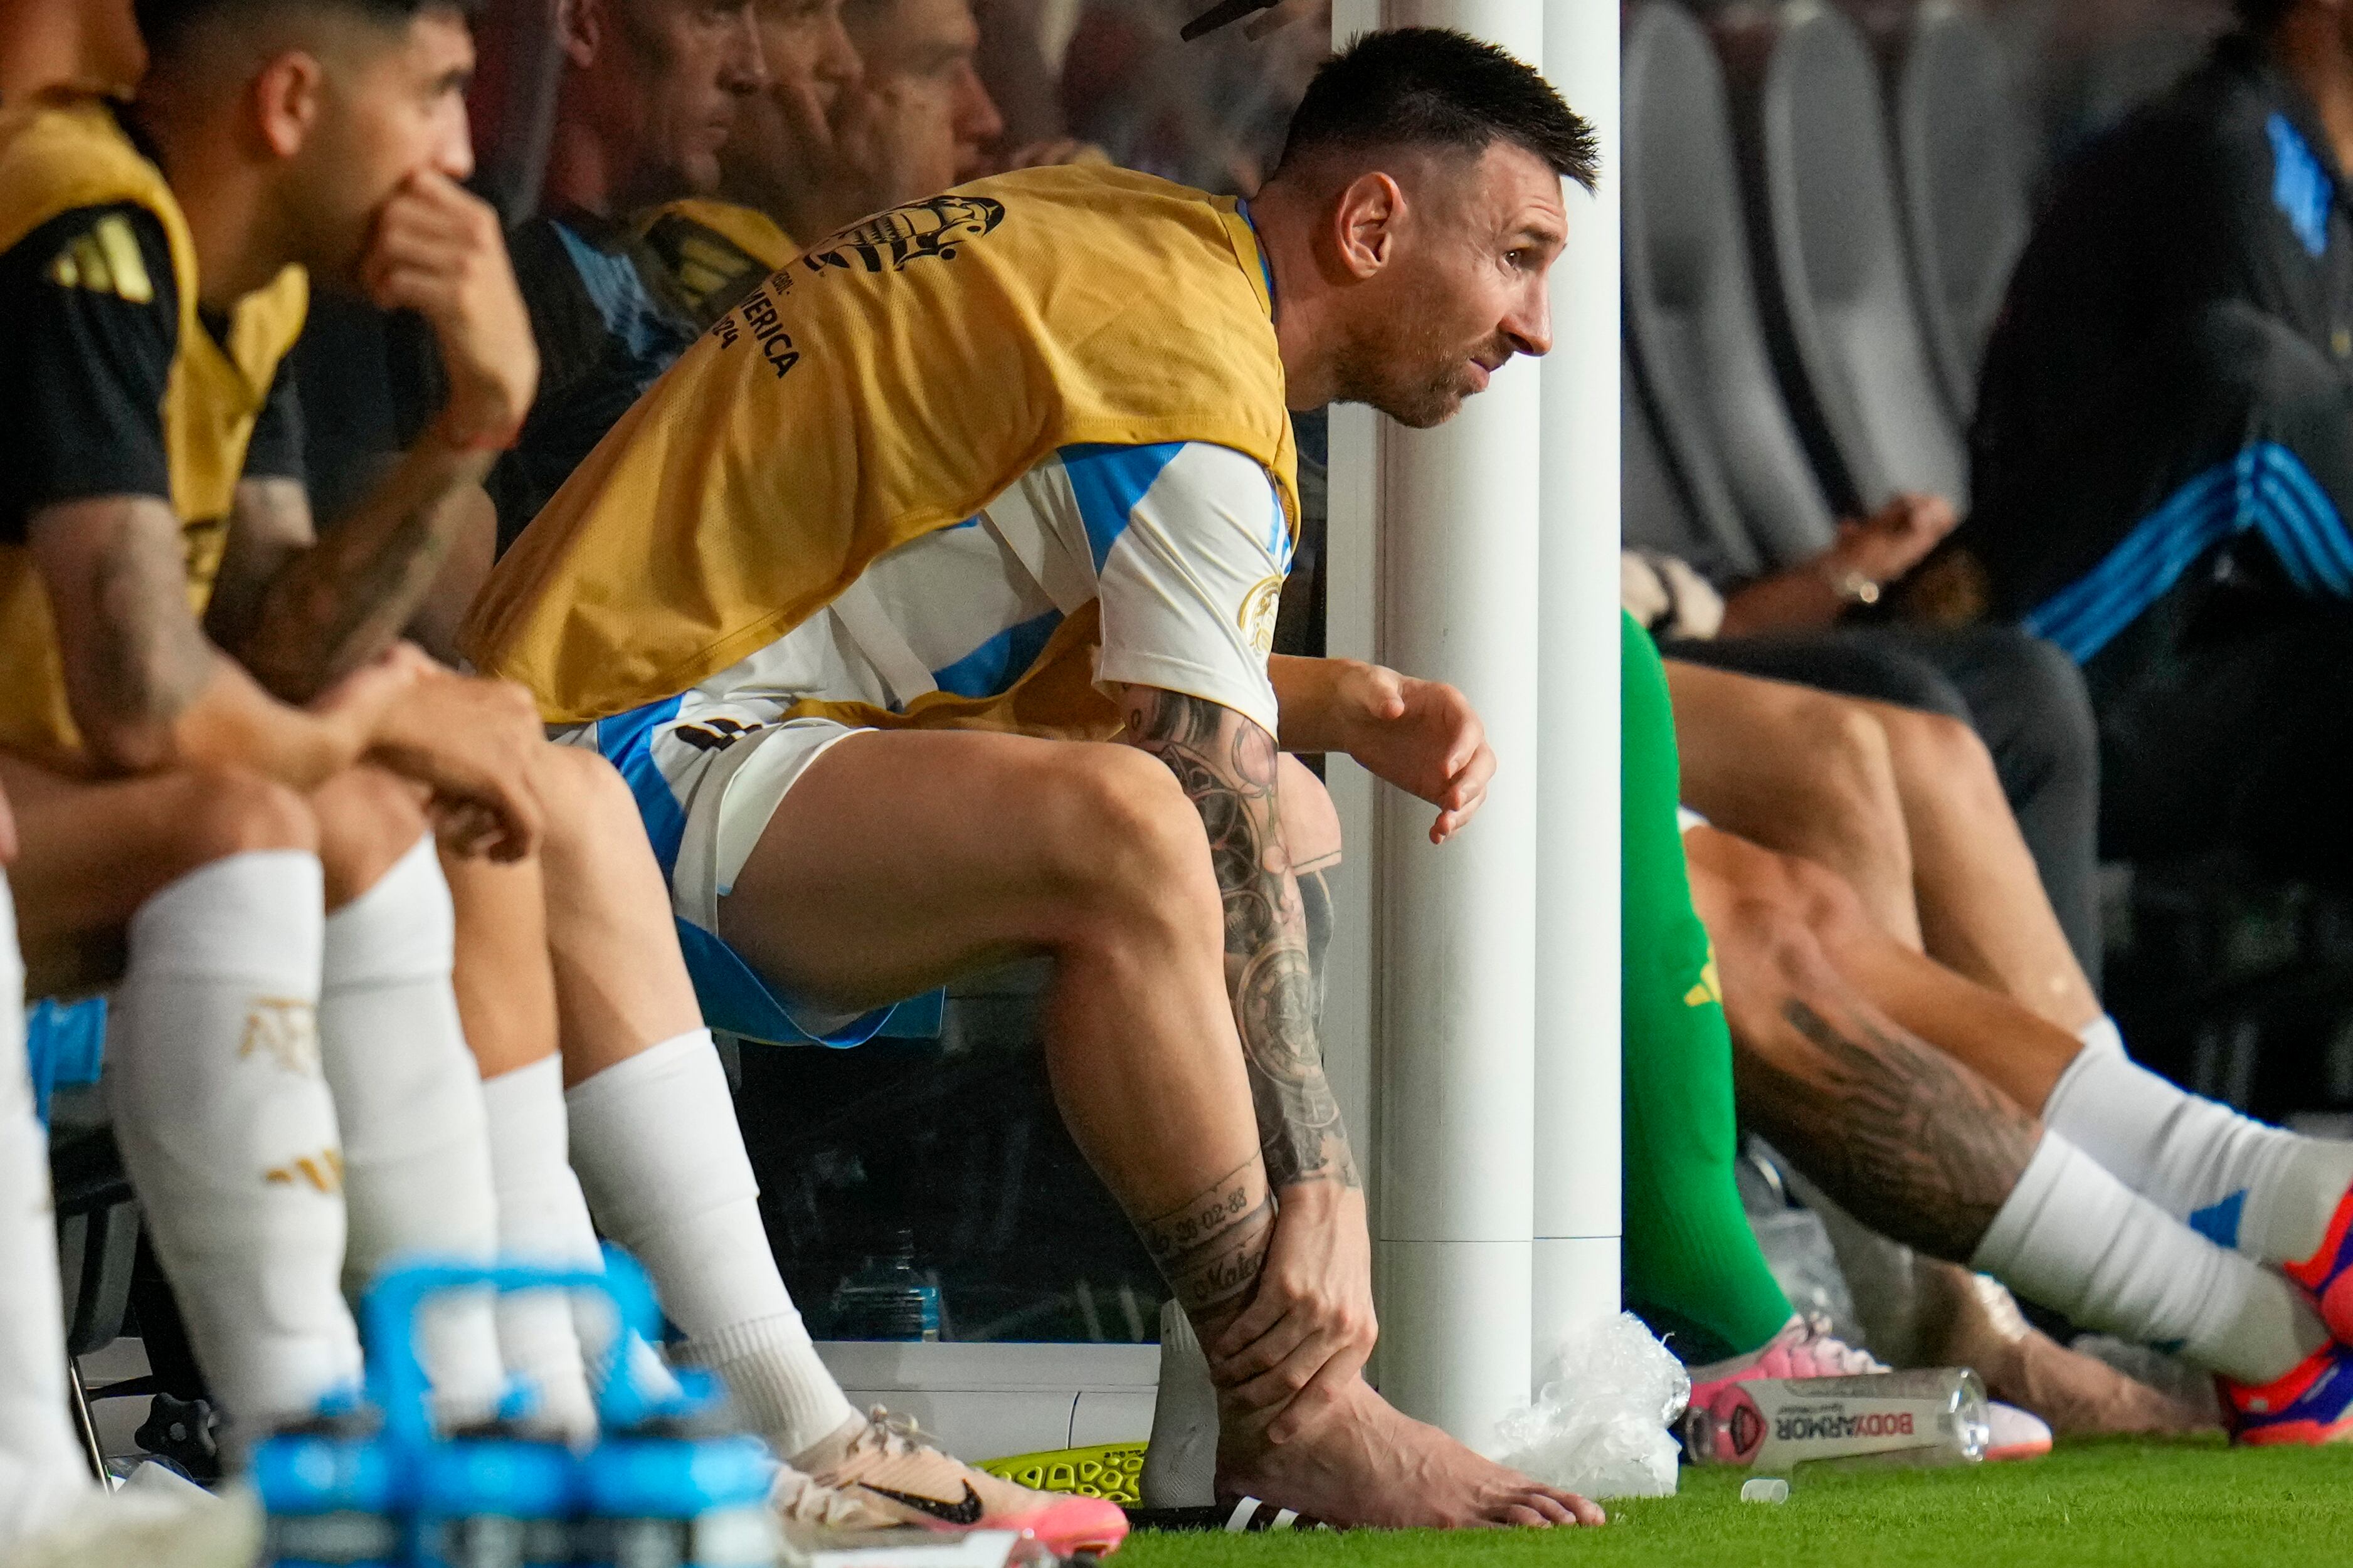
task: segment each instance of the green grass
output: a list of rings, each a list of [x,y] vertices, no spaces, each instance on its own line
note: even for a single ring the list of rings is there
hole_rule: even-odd
[[[1785,1505],[1742,1504],[1736,1495],[1745,1472],[1683,1470],[1680,1497],[1609,1503],[1610,1526],[1591,1531],[1438,1533],[1426,1531],[1244,1537],[1138,1534],[1113,1561],[1123,1568],[1285,1568],[1293,1564],[1406,1565],[1442,1561],[1508,1568],[1542,1562],[1715,1568],[1852,1568],[1919,1564],[1921,1568],[2242,1568],[2353,1564],[2353,1449],[2232,1450],[2217,1439],[2157,1443],[2104,1440],[2065,1445],[2041,1461],[1958,1469],[1799,1475]]]

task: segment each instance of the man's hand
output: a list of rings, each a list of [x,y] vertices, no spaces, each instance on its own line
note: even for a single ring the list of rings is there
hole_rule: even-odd
[[[445,438],[459,447],[492,449],[509,444],[529,411],[537,386],[539,359],[527,312],[519,293],[494,209],[450,180],[430,170],[416,174],[384,205],[360,272],[371,302],[385,310],[410,309],[424,316],[436,333],[450,389],[440,428]]]
[[[355,758],[370,747],[390,711],[422,679],[438,671],[438,667],[413,645],[400,641],[323,689],[304,707],[311,716],[330,723],[345,742],[349,756]]]
[[[1824,559],[1835,577],[1853,572],[1882,586],[1903,578],[1953,530],[1958,521],[1953,504],[1938,496],[1907,493],[1899,495],[1867,518],[1843,520],[1839,526],[1839,537]]]
[[[514,861],[535,850],[543,826],[542,807],[530,782],[537,748],[547,743],[533,703],[527,690],[511,683],[453,674],[435,668],[389,708],[376,727],[369,757],[432,790],[431,814],[443,845],[460,857],[485,855],[496,861]]]
[[[1362,1371],[1378,1334],[1370,1285],[1371,1259],[1363,1190],[1326,1180],[1295,1184],[1278,1192],[1279,1211],[1261,1276],[1250,1305],[1206,1348],[1215,1383],[1248,1409],[1264,1409],[1283,1405],[1313,1382],[1342,1382]],[[1288,1436],[1279,1417],[1270,1435],[1277,1442]]]
[[[1432,844],[1441,844],[1467,823],[1482,804],[1497,763],[1480,719],[1461,690],[1441,683],[1412,679],[1381,667],[1347,661],[1335,663],[1331,717],[1345,751],[1375,775],[1440,808],[1429,835]]]

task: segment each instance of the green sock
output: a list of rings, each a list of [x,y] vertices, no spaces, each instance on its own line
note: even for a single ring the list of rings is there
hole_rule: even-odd
[[[1761,1254],[1741,1202],[1733,1171],[1736,1139],[1730,1044],[1708,934],[1694,911],[1677,816],[1679,779],[1671,702],[1660,658],[1647,634],[1630,617],[1623,619],[1622,698],[1623,1152],[1624,1268],[1628,1299],[1655,1326],[1672,1331],[1684,1361],[1699,1364],[1757,1350],[1784,1327],[1794,1312]]]

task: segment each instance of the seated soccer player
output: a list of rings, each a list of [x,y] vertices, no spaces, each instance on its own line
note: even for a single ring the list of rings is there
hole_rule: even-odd
[[[5,879],[0,879],[0,1192],[6,1199],[0,1206],[0,1559],[47,1563],[136,1562],[168,1568],[229,1568],[251,1562],[260,1534],[250,1507],[191,1496],[156,1495],[136,1489],[111,1496],[100,1488],[71,1427],[54,1213],[51,1208],[46,1132],[38,1118],[26,1047],[22,962],[16,943],[14,910]],[[15,857],[14,827],[5,801],[0,801],[0,864]]]
[[[2131,1062],[2112,1028],[2079,1037],[1895,942],[1868,919],[1851,888],[1832,874],[1699,823],[1684,835],[1695,904],[1715,940],[1743,1114],[1810,1178],[1867,1225],[1930,1256],[1969,1264],[2084,1326],[2170,1348],[2217,1373],[2240,1442],[2332,1442],[2353,1436],[2352,1272],[2353,1144],[2304,1137],[2261,1125],[2186,1092]]]
[[[1598,1520],[1598,1510],[1494,1466],[1385,1405],[1360,1377],[1373,1338],[1364,1200],[1314,1036],[1301,900],[1278,811],[1279,750],[1343,751],[1437,805],[1440,842],[1477,810],[1494,761],[1459,693],[1365,666],[1266,657],[1296,513],[1288,406],[1364,399],[1418,426],[1442,422],[1512,354],[1549,346],[1544,280],[1566,223],[1560,178],[1591,178],[1590,135],[1532,69],[1459,34],[1376,33],[1328,66],[1297,113],[1286,163],[1250,206],[1106,168],[1021,171],[874,218],[793,263],[704,336],[626,416],[509,552],[479,602],[466,644],[481,668],[530,684],[547,720],[617,760],[644,809],[707,1005],[731,1007],[744,1034],[860,1040],[895,1002],[1016,953],[1056,959],[1046,1052],[1064,1114],[1200,1330],[1221,1388],[1219,1487],[1343,1523],[1457,1524]]]
[[[1053,1498],[991,1479],[850,1408],[819,1361],[775,1268],[719,1060],[696,1006],[655,866],[627,785],[601,757],[547,742],[524,707],[511,751],[498,754],[547,824],[538,852],[496,867],[452,859],[459,1013],[484,1076],[500,1250],[578,1264],[596,1256],[588,1208],[647,1264],[690,1357],[718,1371],[747,1419],[817,1484],[792,1479],[779,1504],[833,1524],[944,1522],[1029,1528],[1063,1551],[1115,1546],[1124,1523],[1100,1500]],[[412,288],[430,303],[477,311],[520,338],[522,315],[486,209],[440,182],[463,172],[468,150],[454,96],[468,52],[462,15],[451,6],[311,5],[290,0],[174,0],[148,16],[154,61],[144,114],[168,164],[212,172],[177,188],[185,210],[210,234],[241,237],[245,257],[365,284],[380,304]],[[364,512],[315,542],[300,479],[249,476],[238,488],[211,622],[282,698],[314,690],[359,627],[387,637],[411,610],[438,553],[463,520],[445,508],[413,516],[396,537],[372,536]],[[290,61],[333,84],[404,81],[404,64],[452,85],[430,140],[403,148],[332,114],[281,146],[253,133],[254,107]],[[576,1342],[561,1301],[502,1300],[499,1325],[509,1367],[534,1384],[543,1425],[576,1436],[591,1420]],[[494,443],[462,439],[469,399],[463,341],[447,346],[453,400],[410,464],[446,463],[453,488],[478,478]],[[406,206],[420,194],[450,199],[440,247],[419,244]],[[344,154],[353,140],[381,155],[376,190],[356,191]],[[383,932],[350,950],[381,973],[407,950]],[[513,689],[433,675],[430,689],[511,695]],[[253,211],[289,212],[304,221],[275,231],[250,222]],[[386,253],[418,244],[413,277]],[[267,197],[233,205],[223,193],[240,188]],[[519,405],[498,410],[511,431]]]
[[[1973,507],[1942,565],[1926,567],[1928,606],[2019,621],[2082,664],[2100,724],[2103,841],[2112,855],[2158,856],[2234,846],[2287,869],[2331,880],[2353,875],[2353,836],[2337,800],[2348,733],[2338,669],[2352,635],[2353,380],[2353,216],[2343,184],[2353,138],[2333,108],[2353,87],[2353,12],[2337,0],[2238,0],[2241,28],[2173,90],[2084,152],[2056,183],[2015,274],[1985,360],[1972,437]]]
[[[771,88],[751,104],[721,155],[728,197],[761,210],[805,244],[875,212],[932,195],[983,173],[984,151],[1002,134],[1005,124],[975,65],[981,37],[967,0],[761,0],[762,24],[775,71]]]
[[[448,897],[414,789],[430,789],[454,843],[468,852],[523,853],[537,834],[536,805],[501,757],[529,731],[510,691],[431,678],[410,655],[375,657],[355,627],[331,655],[334,679],[307,709],[271,700],[200,626],[242,476],[274,472],[287,453],[288,407],[269,394],[301,320],[303,274],[245,245],[202,255],[173,191],[104,101],[59,94],[9,118],[0,153],[0,276],[11,317],[0,562],[7,604],[0,769],[18,808],[24,847],[16,879],[37,993],[102,984],[118,976],[109,1089],[122,1152],[206,1365],[247,1432],[301,1415],[357,1373],[357,1346],[338,1285],[404,1250],[488,1254],[493,1225],[479,1088],[450,1002]],[[533,362],[476,299],[414,288],[400,295],[436,321],[463,384],[444,438],[396,475],[355,535],[363,551],[406,530],[467,462],[468,420],[504,420],[528,398]],[[497,1407],[504,1378],[487,1300],[452,1308],[427,1334],[427,1357],[446,1415],[477,1420]],[[442,109],[435,61],[404,58],[377,98],[430,105],[404,129],[429,143]],[[434,232],[451,209],[432,189],[412,190],[395,226]],[[297,598],[347,561],[290,566],[281,586]]]
[[[1625,1267],[1627,1298],[1692,1365],[1695,1404],[1733,1382],[1757,1377],[1833,1375],[1879,1365],[1794,1312],[1760,1255],[1733,1177],[1735,1061],[1713,948],[1693,905],[1677,814],[1676,739],[1665,678],[1649,637],[1629,617],[1623,637],[1623,935]],[[1982,1293],[1957,1285],[1939,1338],[1925,1348],[1939,1363],[1977,1365],[1994,1394],[2068,1431],[2144,1431],[2181,1426],[2180,1415],[2152,1392],[2052,1342],[2015,1318],[1983,1310]],[[2012,1457],[2046,1448],[2049,1433],[2015,1408],[1997,1407],[1997,1445]]]
[[[566,47],[540,216],[512,236],[514,264],[544,366],[542,392],[517,443],[489,478],[502,542],[520,531],[617,419],[693,340],[707,320],[698,297],[640,232],[640,215],[717,189],[719,151],[745,103],[768,79],[751,0],[586,0],[564,11]],[[698,245],[781,258],[789,247],[758,215],[741,211],[723,223],[693,222],[696,202],[686,210]]]

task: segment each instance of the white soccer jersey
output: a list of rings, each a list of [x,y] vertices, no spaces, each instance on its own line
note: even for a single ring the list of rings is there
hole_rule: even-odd
[[[848,593],[791,633],[681,695],[573,732],[605,752],[631,781],[665,869],[675,871],[692,802],[728,752],[777,727],[794,704],[811,698],[899,708],[934,689],[982,697],[1007,691],[1026,671],[1062,618],[1092,599],[1101,601],[1100,683],[1148,684],[1218,702],[1276,733],[1279,714],[1266,664],[1293,541],[1271,476],[1254,460],[1222,446],[1070,447],[1040,463],[969,522],[917,539],[878,559]],[[743,793],[765,801],[752,815],[727,810],[754,837],[791,778],[844,728],[823,720],[799,720],[805,743],[764,746],[766,784]],[[710,896],[723,896],[748,843],[717,844]]]

